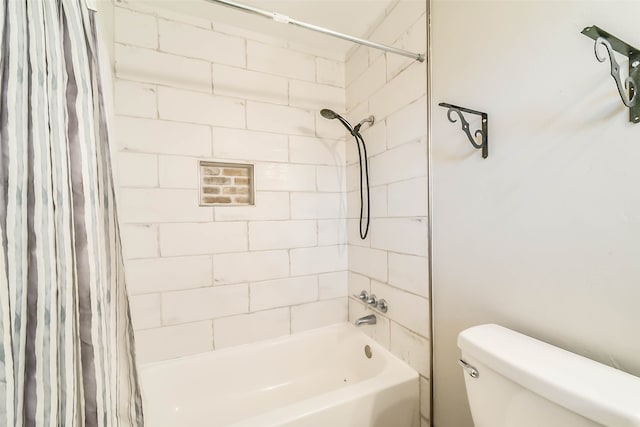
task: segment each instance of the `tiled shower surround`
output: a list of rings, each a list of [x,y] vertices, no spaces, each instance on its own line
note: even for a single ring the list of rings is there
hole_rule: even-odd
[[[378,315],[378,325],[361,328],[421,373],[422,424],[428,425],[429,332],[427,240],[426,64],[362,47],[353,49],[346,62],[293,47],[289,41],[272,39],[240,29],[123,4],[115,10],[115,74],[116,141],[119,147],[119,197],[128,282],[136,331],[138,359],[145,362],[218,349],[345,321],[366,314],[361,304],[347,295],[366,290],[389,302],[389,313]],[[199,207],[198,160],[255,164],[255,206],[229,207]],[[426,22],[424,1],[397,2],[367,38],[415,51],[426,52]],[[377,123],[364,131],[370,162],[372,224],[368,239],[362,242],[358,236],[359,186],[356,146],[337,121],[322,119],[319,109],[330,108],[354,122],[373,114]]]
[[[317,112],[324,107],[344,111],[344,63],[288,49],[273,43],[248,38],[245,32],[229,28],[219,30],[210,23],[151,11],[115,8],[115,140],[119,147],[119,202],[128,283],[134,319],[139,361],[154,361],[251,342],[347,320],[346,180],[344,170],[344,133],[335,123],[326,123]],[[255,164],[255,206],[227,207],[199,207],[198,160]]]

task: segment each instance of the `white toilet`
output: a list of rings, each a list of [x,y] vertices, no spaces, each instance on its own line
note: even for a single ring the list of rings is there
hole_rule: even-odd
[[[497,325],[489,324],[469,328],[458,335],[458,345],[462,352],[460,363],[463,368],[467,392],[475,427],[640,427],[640,378],[545,343]]]

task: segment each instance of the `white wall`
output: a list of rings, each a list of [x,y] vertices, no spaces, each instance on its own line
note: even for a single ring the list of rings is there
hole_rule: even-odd
[[[639,341],[640,264],[636,261],[640,249],[639,126],[630,124],[609,73],[609,65],[596,62],[592,40],[579,33],[584,27],[595,24],[640,47],[637,17],[640,12],[640,2],[453,1],[435,0],[432,7],[432,105],[433,267],[435,334],[435,426],[440,427],[471,427],[461,371],[457,366],[456,336],[460,330],[475,324],[498,323],[640,376]],[[489,159],[483,160],[467,141],[458,124],[448,123],[445,110],[436,105],[444,101],[488,112],[490,123]]]
[[[371,224],[369,236],[363,242],[358,235],[360,206],[358,156],[355,141],[347,140],[347,174],[349,237],[349,293],[358,294],[364,290],[388,301],[390,310],[385,315],[377,313],[378,325],[360,327],[420,373],[422,425],[428,426],[430,361],[429,350],[428,253],[426,123],[427,114],[426,91],[426,64],[360,46],[349,58],[346,65],[347,102],[348,118],[354,124],[371,114],[375,116],[375,125],[363,132],[369,154],[371,195]],[[418,52],[426,52],[426,1],[402,1],[397,4],[371,33],[370,40]],[[351,297],[349,304],[351,321],[368,313],[358,299]]]
[[[344,111],[344,63],[282,47],[286,43],[195,18],[187,18],[151,9],[131,10],[125,7],[115,7],[115,141],[119,147],[119,211],[123,234],[127,277],[136,334],[138,357],[141,362],[165,359],[274,337],[347,320],[347,258],[344,132],[319,116],[319,109],[326,107]],[[197,159],[255,163],[256,207],[198,207]]]

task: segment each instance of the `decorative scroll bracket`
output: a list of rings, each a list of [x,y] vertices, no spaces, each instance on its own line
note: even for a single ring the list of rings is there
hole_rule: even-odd
[[[448,120],[453,123],[458,122],[452,115],[453,112],[457,113],[461,123],[462,128],[473,147],[477,149],[482,149],[482,157],[486,159],[488,156],[488,114],[486,113],[466,108],[446,103],[441,103],[438,105],[449,109],[447,113]],[[475,131],[474,135],[471,135],[469,123],[463,116],[462,112],[468,113],[481,116],[482,125],[482,129]],[[474,138],[480,136],[481,143],[477,143]]]
[[[630,121],[633,123],[640,123],[640,50],[630,45],[596,26],[592,26],[584,29],[581,33],[595,40],[595,55],[599,62],[606,62],[606,56],[601,56],[599,49],[601,45],[606,49],[611,65],[611,75],[615,81],[620,96],[624,105],[630,109]],[[620,73],[620,67],[615,58],[613,51],[620,53],[629,59],[629,76],[623,82]]]

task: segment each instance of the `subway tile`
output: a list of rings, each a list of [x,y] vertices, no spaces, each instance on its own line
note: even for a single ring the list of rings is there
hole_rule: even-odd
[[[289,219],[289,193],[283,192],[270,192],[258,191],[255,195],[255,206],[223,206],[214,208],[216,221],[258,220],[278,220]]]
[[[276,251],[250,252],[214,255],[214,281],[215,285],[266,280],[288,277],[289,273],[289,258],[287,250],[280,250]]]
[[[349,271],[348,276],[348,296],[359,295],[363,290],[370,294],[371,288],[371,281],[369,277],[356,273]]]
[[[249,300],[248,285],[244,284],[239,285],[219,286],[164,293],[162,295],[162,320],[165,325],[186,323],[201,320],[218,318],[248,312]]]
[[[308,220],[306,221],[258,221],[249,223],[249,246],[250,250],[260,250],[283,249],[306,247],[317,245],[317,230],[315,221]]]
[[[364,239],[361,238],[361,232],[364,233],[366,226],[366,219],[361,223],[358,217],[354,219],[348,219],[347,222],[348,244],[350,245],[370,248],[370,238],[368,237]],[[359,205],[359,201],[354,199],[352,203]]]
[[[388,216],[388,187],[384,185],[382,186],[378,186],[370,188],[371,206],[371,218],[379,218]]]
[[[211,146],[211,135],[210,128],[206,126],[157,120],[133,118],[119,116],[115,117],[114,140],[122,150],[139,152],[199,156],[210,156],[212,151]]]
[[[425,54],[427,47],[427,23],[426,14],[422,14],[417,20],[408,30],[407,32],[401,35],[393,45],[404,50]],[[398,55],[387,55],[387,79],[390,80],[404,69],[414,64],[415,60]]]
[[[346,322],[348,319],[348,307],[346,298],[338,298],[334,299],[321,301],[291,307],[291,329],[292,333],[300,332],[306,330],[318,328],[338,323]]]
[[[428,213],[428,181],[426,177],[419,178],[393,183],[388,185],[388,216],[415,216],[426,217]]]
[[[345,64],[345,84],[347,88],[369,68],[369,57],[368,48],[364,46],[360,46],[355,51],[347,60]],[[347,91],[347,99],[350,95]]]
[[[318,246],[338,245],[347,244],[347,222],[343,219],[329,219],[327,220],[318,220]]]
[[[416,63],[404,70],[388,83],[380,90],[373,94],[369,100],[369,104],[370,108],[380,120],[384,119],[408,104],[420,98],[426,94],[426,63]]]
[[[250,284],[250,296],[251,294],[250,308],[250,312],[294,305],[318,300],[318,280],[317,276],[307,276],[260,282]]]
[[[308,81],[315,81],[315,60],[313,56],[301,53],[284,48],[268,45],[250,40],[247,40],[247,69]]]
[[[387,277],[387,252],[380,250],[350,245],[349,248],[349,255],[348,259],[349,265],[349,270],[377,280],[386,281]]]
[[[158,187],[158,159],[156,155],[125,152],[120,152],[118,155],[117,178],[120,187]]]
[[[199,198],[196,190],[160,189],[129,189],[125,188],[120,190],[119,209],[119,218],[122,223],[152,223],[175,222],[204,222],[209,221],[213,218],[212,207],[199,207]]]
[[[370,39],[379,43],[392,44],[406,31],[407,27],[415,22],[425,13],[426,3],[417,1],[407,1],[403,2],[398,2],[385,18],[376,28],[371,35]]]
[[[428,223],[426,218],[380,218],[372,220],[371,243],[372,248],[408,254],[426,256],[428,249]]]
[[[244,101],[195,92],[163,87],[159,87],[158,92],[158,100],[159,118],[164,119],[200,124],[241,128],[245,127],[245,108]]]
[[[139,83],[120,80],[116,80],[114,84],[114,108],[115,114],[128,116],[148,118],[157,118],[157,103],[155,86]]]
[[[385,121],[380,121],[371,126],[367,126],[361,133],[365,141],[368,158],[370,158],[387,150],[387,139],[386,130],[387,126]],[[357,146],[354,140],[352,151],[355,153],[348,158],[354,162],[358,162],[359,160],[357,153]]]
[[[209,351],[213,350],[213,333],[211,321],[205,321],[174,326],[165,327],[139,331],[135,332],[137,362],[140,364],[165,360]]]
[[[247,227],[245,222],[227,222],[221,223],[209,222],[206,223],[159,224],[160,251],[163,256],[199,255],[247,251]]]
[[[252,101],[247,101],[247,128],[253,130],[278,133],[284,133],[292,135],[313,135],[315,132],[315,125],[313,112],[297,108],[286,106],[263,103]]]
[[[126,275],[129,293],[133,295],[156,292],[187,289],[208,286],[212,285],[212,272],[211,257],[205,256],[193,256],[191,257],[183,257],[161,258],[130,260],[126,262]]]
[[[321,84],[294,80],[289,81],[289,102],[291,106],[315,110],[319,110],[323,108],[328,108],[337,111],[344,111],[345,107],[345,90],[342,88]]]
[[[291,275],[301,275],[322,273],[335,271],[339,271],[347,269],[347,247],[344,245],[338,245],[334,246],[329,246],[293,249],[290,251],[291,263]]]
[[[401,290],[380,282],[373,281],[371,287],[371,292],[377,295],[378,298],[383,298],[389,302],[389,308],[386,314],[389,318],[423,337],[428,338],[430,325],[429,314],[429,305],[427,299]]]
[[[125,224],[121,224],[120,227],[122,239],[122,246],[125,259],[146,258],[159,257],[158,236],[158,230],[157,225],[145,224],[137,224],[133,225]]]
[[[149,294],[145,295],[131,295],[129,298],[130,310],[134,329],[137,330],[156,328],[161,327],[161,313],[160,294]]]
[[[344,164],[345,158],[345,139],[332,139],[313,137],[289,136],[289,153],[290,161],[294,163],[304,163],[326,165],[335,165],[340,166]]]
[[[288,140],[286,135],[280,134],[250,131],[238,129],[218,128],[213,128],[213,154],[216,159],[226,159],[250,161],[263,161],[288,162]]]
[[[349,111],[355,106],[369,99],[374,94],[384,87],[386,83],[386,65],[384,56],[380,56],[377,60],[368,67],[357,79],[353,80],[347,88],[346,106]],[[376,117],[379,113],[374,108]]]
[[[309,165],[300,165],[280,163],[257,163],[254,170],[255,178],[255,188],[259,191],[316,191],[316,170],[315,166]]]
[[[178,55],[196,58],[218,63],[240,66],[245,66],[245,41],[241,38],[227,35],[181,23],[159,19],[159,42],[160,50]]]
[[[346,181],[345,168],[342,166],[319,166],[316,168],[317,184],[317,190],[323,192],[344,192],[346,187]]]
[[[429,417],[431,410],[430,394],[431,396],[430,380],[421,375],[420,380],[420,414],[424,417]]]
[[[430,345],[427,339],[418,335],[394,322],[391,322],[390,329],[390,350],[393,353],[417,371],[424,376],[430,375]]]
[[[427,175],[426,143],[423,141],[405,144],[386,151],[370,159],[370,184],[373,186],[419,177],[423,177]]]
[[[199,189],[199,180],[198,171],[199,165],[197,159],[191,157],[171,156],[165,156],[161,155],[158,162],[159,176],[159,184],[161,188]]]
[[[114,7],[114,38],[115,42],[153,49],[157,48],[158,42],[158,27],[156,19],[154,16],[118,7]]]
[[[289,83],[286,78],[240,68],[214,64],[212,68],[213,76],[213,88],[214,94],[245,99],[277,104],[287,105],[289,96],[288,91]]]
[[[418,256],[389,253],[389,283],[393,286],[424,297],[428,298],[429,294],[428,289],[428,259],[424,256]]]
[[[315,59],[316,63],[316,81],[321,84],[325,84],[343,88],[345,87],[345,62],[318,57]]]
[[[290,317],[288,308],[279,308],[277,309],[222,318],[214,320],[214,340],[216,349],[219,349],[278,337],[288,335],[290,331]]]
[[[208,62],[159,52],[152,50],[116,44],[115,51],[115,64],[116,76],[120,78],[148,83],[155,83],[175,87],[206,92],[211,92],[211,77],[210,66]]]
[[[388,350],[390,347],[390,320],[384,316],[374,312],[360,301],[350,297],[348,302],[349,308],[349,322],[353,324],[357,319],[372,314],[376,314],[376,325],[362,325],[358,327],[358,329],[373,339],[379,344]]]
[[[318,277],[318,297],[322,300],[344,297],[348,295],[348,271],[338,271],[340,272],[335,272],[320,274]]]
[[[331,219],[344,218],[346,214],[346,201],[343,193],[291,193],[291,215],[293,219]]]
[[[427,110],[426,97],[422,97],[389,116],[386,121],[387,125],[387,147],[392,148],[401,144],[415,140],[425,138],[427,134]]]

